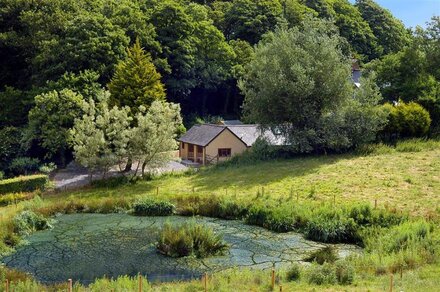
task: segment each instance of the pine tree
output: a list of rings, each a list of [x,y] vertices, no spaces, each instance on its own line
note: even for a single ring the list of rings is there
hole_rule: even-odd
[[[108,85],[111,96],[111,104],[116,105],[120,107],[127,106],[131,108],[132,114],[136,113],[141,105],[148,109],[151,104],[156,100],[164,100],[166,95],[164,86],[161,81],[161,75],[156,69],[149,54],[144,51],[137,39],[133,47],[127,49],[127,56],[125,60],[119,62],[116,68],[115,73],[111,81]]]

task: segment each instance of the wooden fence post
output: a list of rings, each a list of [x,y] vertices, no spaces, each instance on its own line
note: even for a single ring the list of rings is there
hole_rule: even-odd
[[[68,279],[68,292],[72,292],[73,288],[72,281],[72,279]]]
[[[203,279],[204,277],[204,291],[207,292],[207,273],[205,273]]]
[[[156,190],[156,194],[158,197],[159,193],[159,187],[157,187]]]
[[[393,274],[390,274],[390,290],[388,291],[392,292],[393,290]]]
[[[282,285],[279,286],[280,290],[278,291],[282,292],[283,291],[282,286]]]
[[[9,286],[9,281],[10,280],[6,279],[5,287],[5,291],[8,292],[9,292],[9,288],[10,284]]]
[[[377,199],[375,199],[374,208],[377,209]]]
[[[275,284],[275,270],[276,269],[272,268],[271,280],[271,284],[272,290],[274,290]]]
[[[139,287],[138,291],[141,292],[143,291],[142,282],[142,276],[139,272],[138,277],[138,287]]]

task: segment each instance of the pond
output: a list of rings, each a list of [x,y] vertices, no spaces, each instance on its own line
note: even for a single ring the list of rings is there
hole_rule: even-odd
[[[284,233],[275,233],[260,227],[246,225],[241,222],[202,217],[193,218],[176,216],[162,217],[137,217],[125,214],[74,214],[55,217],[57,222],[53,229],[37,232],[27,238],[28,244],[19,247],[15,253],[0,260],[7,266],[31,273],[35,278],[44,283],[53,283],[65,281],[70,278],[85,284],[93,282],[95,278],[142,274],[151,282],[179,280],[199,277],[205,272],[213,272],[235,267],[248,267],[262,269],[286,265],[302,260],[309,253],[326,245],[303,239],[302,235],[294,232]],[[164,256],[158,253],[154,245],[158,231],[164,223],[178,224],[193,220],[211,227],[217,233],[222,234],[225,241],[231,246],[226,255],[200,259],[190,257],[177,259]],[[359,251],[357,247],[349,245],[335,245],[339,255],[343,257],[350,253]]]

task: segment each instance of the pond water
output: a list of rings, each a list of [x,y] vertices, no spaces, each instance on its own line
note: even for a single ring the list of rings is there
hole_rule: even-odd
[[[31,273],[37,279],[44,283],[56,283],[70,278],[87,285],[100,277],[116,277],[120,275],[135,275],[140,273],[146,276],[149,281],[168,281],[182,279],[198,278],[205,272],[213,272],[235,267],[249,267],[263,269],[286,265],[302,260],[311,252],[324,247],[324,244],[306,240],[299,233],[275,233],[259,227],[246,225],[241,222],[202,217],[193,218],[176,216],[162,217],[137,217],[124,214],[75,214],[58,216],[54,229],[37,232],[27,238],[28,244],[17,248],[17,252],[0,260],[7,266]],[[165,222],[173,224],[183,223],[189,220],[193,220],[211,227],[217,233],[222,234],[225,241],[231,246],[226,255],[200,259],[190,257],[175,259],[158,254],[154,245],[158,231]],[[335,245],[336,249],[341,257],[359,250],[353,245]]]

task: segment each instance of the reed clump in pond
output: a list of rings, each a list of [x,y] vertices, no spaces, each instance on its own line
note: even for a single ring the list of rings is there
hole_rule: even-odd
[[[211,256],[224,254],[229,248],[220,235],[214,233],[212,229],[204,225],[195,223],[194,221],[191,222],[174,226],[168,223],[165,224],[159,233],[157,245],[156,246],[158,251],[163,254],[172,257],[177,257],[194,256],[198,258],[202,258]]]

